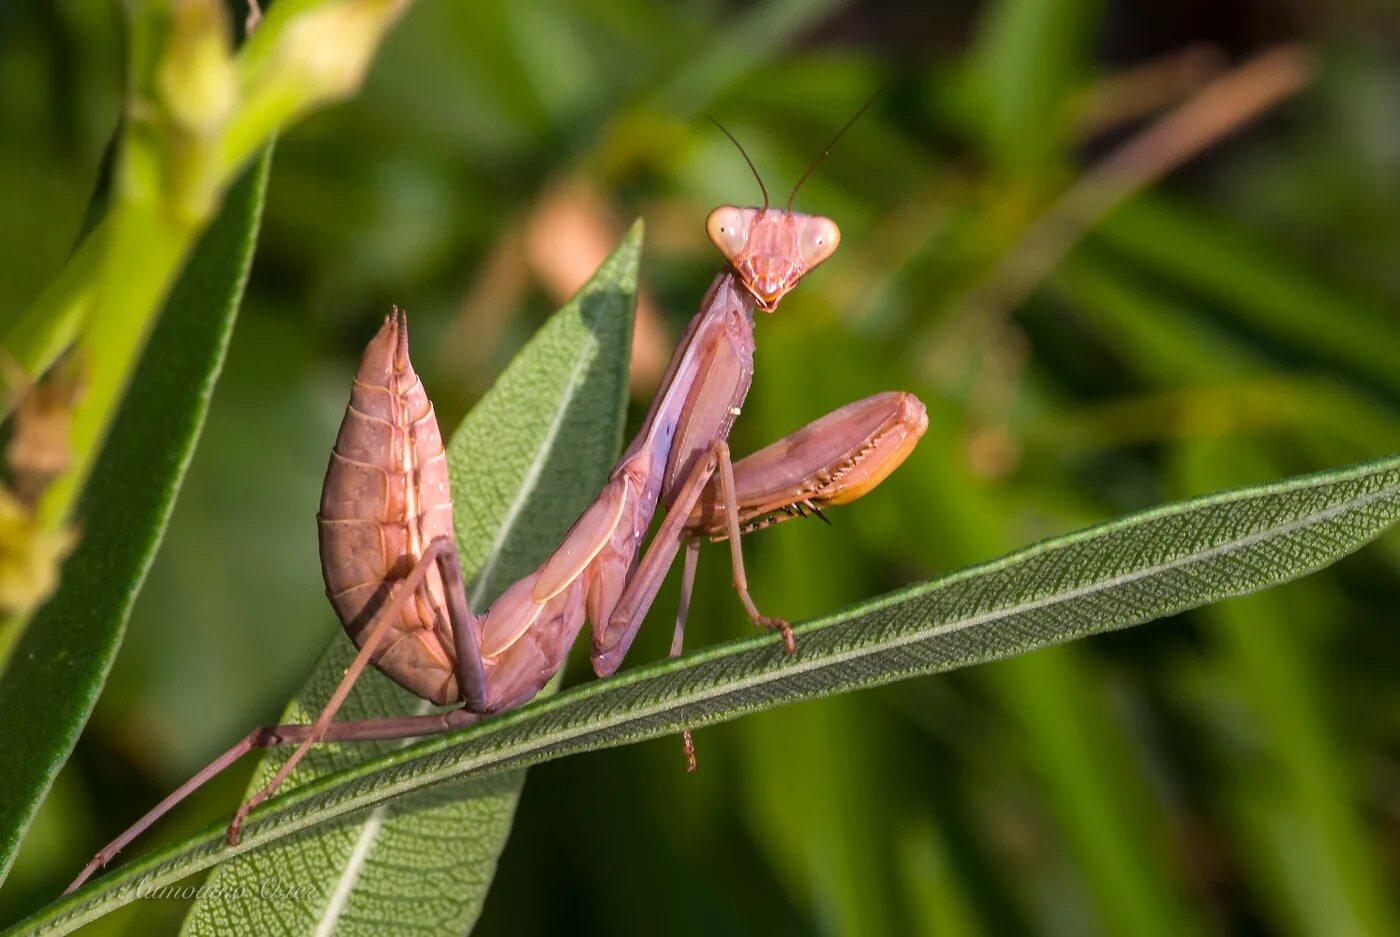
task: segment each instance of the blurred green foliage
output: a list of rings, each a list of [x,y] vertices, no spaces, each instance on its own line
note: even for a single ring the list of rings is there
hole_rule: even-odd
[[[1078,526],[1179,496],[1382,455],[1399,444],[1400,136],[1396,9],[1380,0],[1327,8],[1254,0],[1176,6],[1027,0],[939,5],[783,0],[756,3],[524,0],[503,4],[419,0],[391,35],[358,98],[310,120],[279,145],[252,282],[204,438],[115,671],[82,744],[54,790],[0,899],[4,921],[47,900],[99,845],[250,725],[276,717],[336,625],[321,595],[313,519],[319,482],[357,352],[393,301],[412,311],[419,369],[449,427],[556,303],[540,264],[519,260],[518,240],[563,180],[600,192],[617,233],[637,214],[649,222],[642,280],[657,302],[667,351],[718,264],[699,232],[710,206],[752,200],[755,186],[729,143],[691,117],[712,112],[743,141],[774,191],[783,193],[846,117],[882,85],[890,87],[803,189],[797,204],[842,224],[843,250],[759,325],[755,386],[732,440],[741,454],[855,397],[898,386],[928,402],[932,426],[916,454],[880,491],[821,525],[792,523],[749,541],[750,578],[761,607],[797,619]],[[1308,581],[1156,625],[954,675],[781,710],[698,734],[700,773],[685,776],[678,744],[653,742],[534,768],[477,933],[1180,933],[1389,934],[1398,929],[1400,728],[1397,544],[1395,538]],[[23,310],[59,267],[73,241],[121,95],[121,37],[113,7],[84,0],[0,5],[0,319]],[[1206,43],[1232,64],[1281,40],[1305,40],[1319,63],[1310,88],[1108,216],[1019,306],[965,322],[1023,233],[1081,173],[1160,111],[1095,124],[1091,105],[1158,57]],[[721,551],[708,551],[688,641],[696,647],[743,631]],[[247,774],[218,783],[162,829],[168,835],[226,816]],[[94,932],[146,932],[179,919],[179,906],[148,900],[103,921]],[[525,272],[484,319],[474,292],[500,256]],[[640,660],[665,654],[672,590],[632,652]],[[563,239],[544,246],[562,259],[578,248]]]

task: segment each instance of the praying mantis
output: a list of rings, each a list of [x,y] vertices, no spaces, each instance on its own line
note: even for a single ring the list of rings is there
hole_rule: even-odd
[[[94,857],[67,889],[70,893],[179,801],[252,749],[297,745],[271,780],[238,809],[226,832],[229,845],[237,845],[245,817],[273,794],[316,742],[408,738],[450,731],[524,704],[538,694],[560,669],[586,620],[592,624],[592,666],[600,678],[617,671],[676,556],[684,546],[680,605],[670,655],[680,655],[700,545],[705,540],[728,542],[734,587],[751,622],[779,634],[786,656],[797,652],[790,624],[761,614],[749,592],[740,539],[755,530],[860,498],[881,483],[908,456],[928,425],[925,407],[912,393],[884,392],[844,406],[735,463],[726,439],[749,391],[753,367],[755,312],[772,313],[795,285],[836,251],[841,231],[829,218],[792,211],[793,199],[815,162],[794,188],[785,209],[772,208],[760,177],[763,208],[720,206],[707,217],[706,233],[727,261],[681,338],[638,432],[600,491],[549,557],[479,614],[469,607],[455,545],[446,458],[433,407],[409,357],[407,319],[395,310],[365,350],[327,472],[317,521],[327,596],[359,652],[314,723],[256,728],[161,802]],[[369,663],[430,703],[457,708],[423,715],[336,723],[332,719]],[[645,552],[641,545],[659,507],[665,516]],[[695,770],[694,747],[688,730],[683,734],[688,767]]]

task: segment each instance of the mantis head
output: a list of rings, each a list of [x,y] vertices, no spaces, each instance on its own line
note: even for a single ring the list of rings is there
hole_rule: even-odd
[[[772,313],[784,295],[808,273],[834,253],[840,241],[840,231],[836,223],[825,217],[778,209],[722,206],[709,213],[706,225],[708,236],[736,272],[760,309]]]
[[[709,214],[706,225],[708,237],[724,256],[760,308],[771,313],[786,294],[808,273],[831,256],[839,245],[840,231],[835,222],[826,217],[795,212],[792,207],[798,191],[836,143],[874,101],[878,95],[871,97],[837,133],[794,185],[784,209],[771,208],[768,191],[756,167],[738,140],[719,122],[705,115],[735,145],[753,173],[764,199],[763,208],[718,207]]]

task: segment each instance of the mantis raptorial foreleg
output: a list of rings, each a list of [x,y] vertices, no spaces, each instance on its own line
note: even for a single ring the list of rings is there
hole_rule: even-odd
[[[850,502],[871,490],[905,459],[928,425],[925,406],[911,394],[890,392],[856,401],[826,415],[730,466],[727,460],[722,462],[717,486],[712,482],[696,501],[682,534],[686,542],[676,626],[670,656],[680,655],[702,538],[729,540],[735,587],[753,617],[757,617],[747,592],[740,536],[802,514],[803,507],[821,517],[821,507]],[[682,731],[688,770],[695,770],[696,762],[691,730]],[[790,641],[790,629],[783,634]]]
[[[718,487],[712,482],[696,501],[682,531],[694,545],[701,539],[729,540],[736,587],[744,595],[743,564],[738,544],[741,536],[791,517],[803,516],[803,508],[821,516],[821,508],[853,501],[874,488],[905,459],[928,425],[925,407],[911,393],[887,392],[856,401],[826,415],[732,465],[727,480],[722,466]],[[683,605],[691,594],[694,565],[688,553],[682,585]],[[684,624],[684,609],[677,622]]]

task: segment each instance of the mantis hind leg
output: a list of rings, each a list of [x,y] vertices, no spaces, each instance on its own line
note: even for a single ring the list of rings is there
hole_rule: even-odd
[[[242,822],[253,808],[265,801],[288,776],[313,743],[324,741],[363,741],[421,737],[468,726],[480,718],[486,696],[486,679],[480,651],[476,620],[467,605],[455,545],[445,536],[431,542],[407,577],[401,580],[370,626],[370,632],[355,659],[315,723],[268,726],[255,729],[176,790],[95,855],[65,891],[65,895],[79,888],[93,873],[107,864],[128,844],[198,788],[252,750],[293,745],[299,746],[270,782],[239,809],[228,830],[229,845],[238,845]],[[414,594],[434,562],[438,565],[448,600],[448,614],[453,627],[457,654],[456,671],[464,707],[442,713],[335,723],[331,721],[407,598]]]
[[[65,890],[65,895],[77,890],[91,875],[111,861],[122,849],[193,792],[250,751],[303,743],[313,727],[304,723],[262,727],[254,730],[169,795],[123,833],[100,850]],[[412,738],[426,736],[468,726],[480,718],[462,708],[448,712],[415,716],[332,723],[321,737],[321,741],[362,741]]]
[[[311,724],[295,750],[266,785],[240,806],[228,828],[227,838],[230,845],[238,845],[242,823],[249,813],[269,798],[291,773],[313,745],[325,739],[333,719],[408,599],[416,593],[429,570],[436,563],[440,573],[448,603],[447,610],[454,634],[458,686],[467,712],[479,714],[485,711],[487,693],[485,671],[480,651],[476,620],[468,606],[455,545],[449,537],[437,537],[430,543],[407,576],[397,582],[389,599],[379,611],[359,651],[316,720]]]

